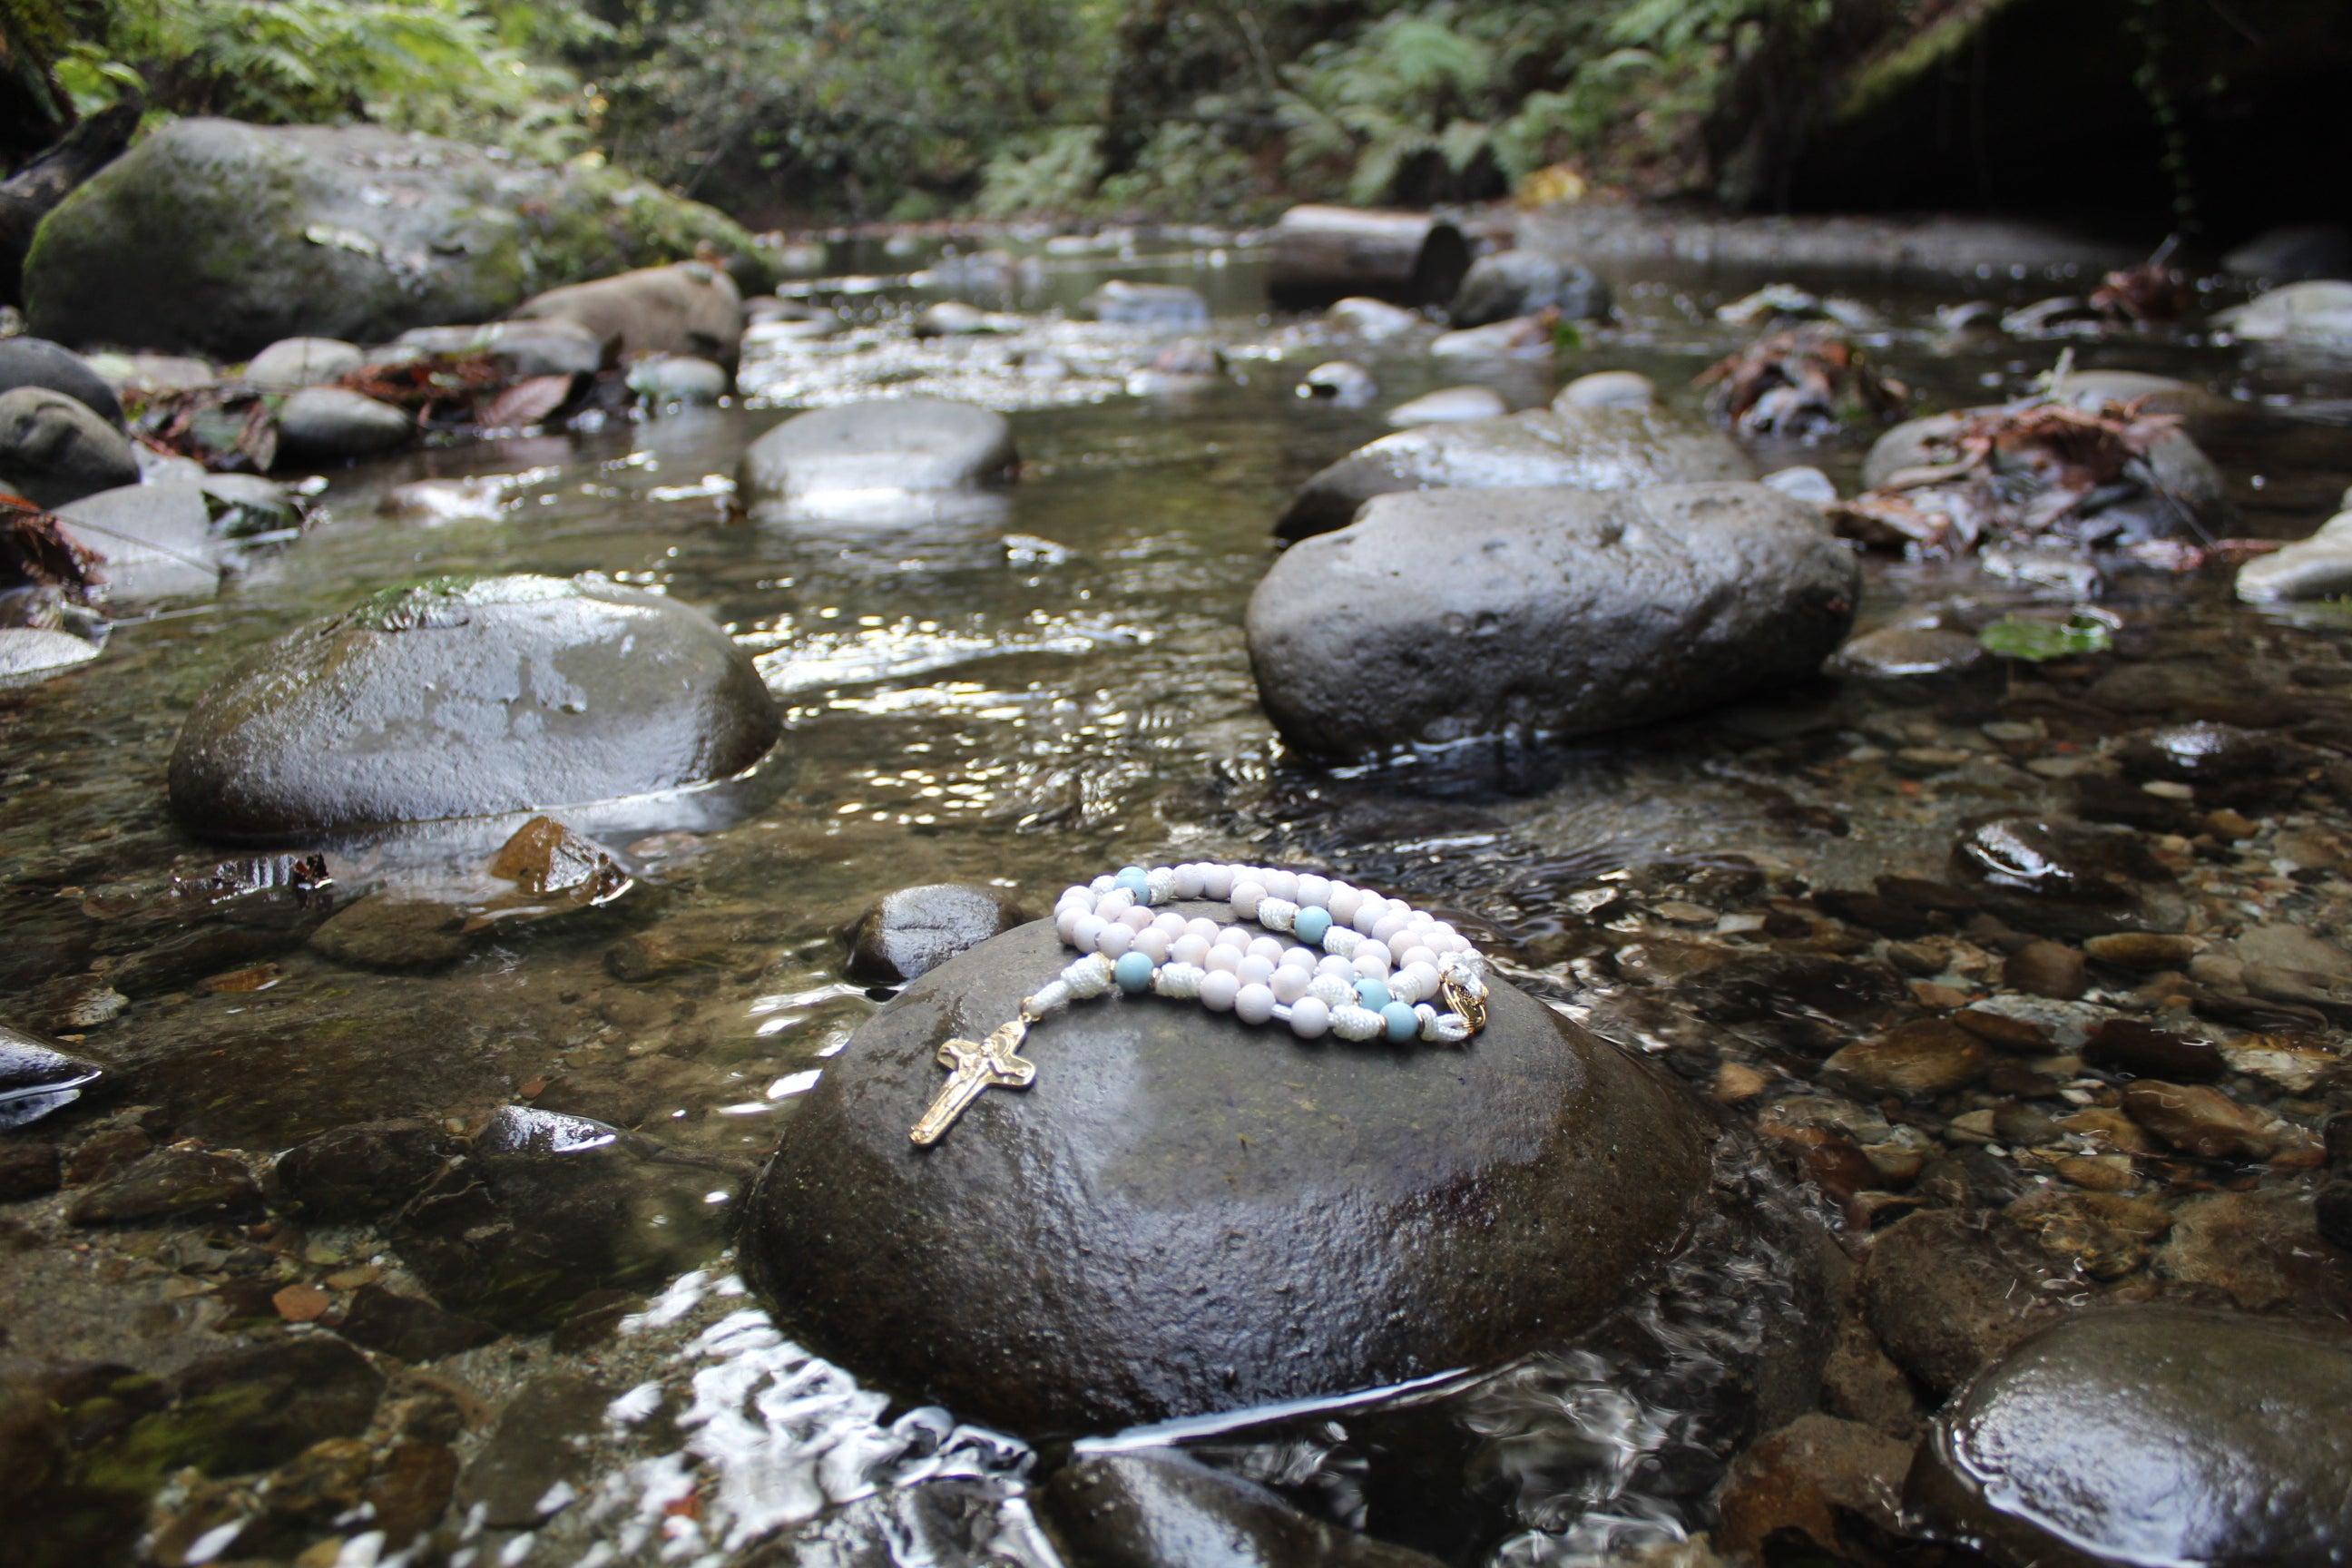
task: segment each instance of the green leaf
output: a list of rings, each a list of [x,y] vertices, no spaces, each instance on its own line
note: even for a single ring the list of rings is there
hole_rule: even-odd
[[[1979,630],[1978,640],[1987,650],[2002,657],[2039,662],[2074,655],[2103,652],[2111,649],[2113,627],[2109,620],[2092,612],[2078,611],[2063,623],[2011,615]]]

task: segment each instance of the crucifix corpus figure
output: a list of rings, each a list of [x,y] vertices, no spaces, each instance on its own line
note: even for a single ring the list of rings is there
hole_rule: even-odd
[[[989,1088],[1027,1089],[1036,1076],[1036,1064],[1018,1054],[1030,1020],[1021,1017],[994,1030],[984,1043],[951,1037],[939,1047],[938,1063],[950,1070],[950,1078],[909,1134],[914,1144],[926,1147],[936,1143],[982,1092]]]

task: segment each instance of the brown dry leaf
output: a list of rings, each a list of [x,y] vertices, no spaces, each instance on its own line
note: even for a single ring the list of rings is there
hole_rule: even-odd
[[[26,584],[79,592],[99,583],[98,559],[61,531],[59,519],[20,496],[0,490],[0,584]]]
[[[480,408],[476,422],[484,428],[511,429],[538,425],[570,400],[576,379],[570,374],[529,378],[506,389]]]
[[[312,1284],[297,1284],[285,1287],[272,1295],[271,1301],[282,1319],[288,1322],[305,1323],[316,1321],[328,1310],[332,1299],[325,1289]]]
[[[245,968],[209,977],[200,983],[200,989],[211,994],[236,994],[258,992],[275,986],[283,977],[279,965],[273,963],[264,963]]]

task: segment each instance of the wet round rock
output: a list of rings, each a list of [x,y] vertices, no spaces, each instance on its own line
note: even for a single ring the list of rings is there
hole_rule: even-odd
[[[2352,1336],[2343,1327],[2152,1306],[2072,1316],[2018,1347],[1979,1378],[1939,1416],[1912,1464],[1906,1500],[1947,1538],[1977,1543],[2003,1568],[2101,1563],[2189,1563],[2303,1568],[2345,1562],[2352,1543]]]
[[[26,1125],[72,1102],[103,1075],[99,1064],[68,1054],[30,1033],[0,1023],[0,1131]]]
[[[747,502],[780,505],[787,514],[892,520],[924,511],[920,498],[976,489],[1009,476],[1017,461],[1009,422],[991,410],[936,398],[913,397],[862,402],[799,414],[760,437],[745,450],[739,470],[739,490]]]
[[[934,1053],[949,1037],[982,1037],[1069,961],[1050,923],[1036,922],[992,940],[929,973],[865,1026],[803,1101],[746,1204],[742,1243],[752,1274],[800,1340],[889,1393],[1026,1435],[1102,1429],[1370,1386],[1502,1359],[1572,1334],[1603,1313],[1676,1238],[1705,1186],[1706,1152],[1695,1109],[1680,1090],[1507,985],[1496,986],[1489,1025],[1465,1050],[1310,1043],[1166,998],[1110,996],[1078,1004],[1034,1028],[1024,1049],[1040,1070],[1026,1092],[986,1091],[935,1147],[916,1149],[908,1133],[944,1081]]]
[[[2090,825],[2062,816],[1999,817],[1969,830],[1956,844],[1949,859],[1958,879],[1998,917],[2022,930],[2070,940],[2118,931],[2179,932],[2189,913],[2172,876],[2138,835],[2125,828]]]
[[[1840,679],[1881,683],[1948,679],[1990,668],[1993,658],[1977,639],[1961,633],[1934,628],[1888,627],[1866,633],[1849,641],[1830,662],[1829,672]]]
[[[751,658],[701,611],[586,574],[570,580],[527,575],[445,580],[377,595],[352,612],[306,626],[247,656],[198,700],[181,732],[169,767],[172,808],[194,831],[226,840],[267,839],[363,824],[468,816],[603,801],[724,780],[757,763],[780,733],[780,715]]]
[[[844,934],[849,949],[845,971],[853,979],[887,984],[916,978],[951,957],[1027,920],[1012,899],[996,889],[962,884],[932,884],[898,889],[875,901]]]

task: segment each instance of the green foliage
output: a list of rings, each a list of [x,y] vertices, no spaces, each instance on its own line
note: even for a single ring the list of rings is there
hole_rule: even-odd
[[[1247,153],[1219,122],[1176,121],[1158,125],[1127,169],[1102,181],[1096,205],[1112,212],[1139,211],[1175,214],[1208,220],[1251,221],[1267,216],[1281,203],[1279,194],[1267,188]]]
[[[985,165],[982,190],[974,206],[984,216],[1005,217],[1032,213],[1067,213],[1078,210],[1090,200],[1103,174],[1100,131],[1093,126],[1075,126],[1013,137]]]
[[[575,80],[560,68],[525,52],[582,44],[602,35],[601,26],[571,4],[523,4],[519,0],[15,0],[18,5],[43,4],[68,24],[70,38],[52,60],[56,79],[85,113],[135,90],[159,113],[218,114],[268,124],[362,120],[495,141],[527,154],[562,157],[586,142]]]

